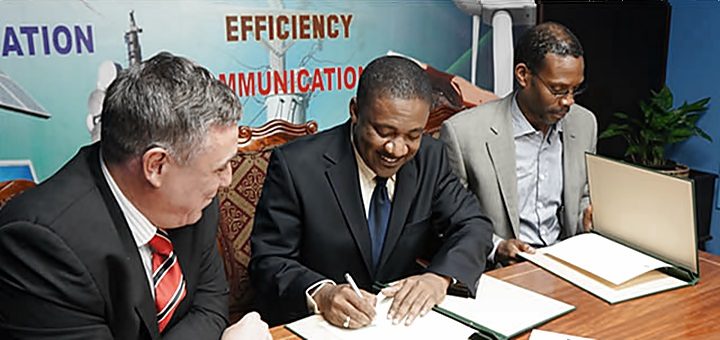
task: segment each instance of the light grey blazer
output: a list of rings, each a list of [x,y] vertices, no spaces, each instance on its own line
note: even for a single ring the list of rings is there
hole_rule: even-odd
[[[494,227],[494,239],[500,238],[504,239],[515,238],[519,235],[519,225],[515,149],[511,113],[511,106],[514,94],[505,97],[459,113],[445,121],[441,128],[441,139],[445,142],[451,166],[466,187],[476,194],[483,213],[491,219]],[[582,212],[589,204],[586,169],[584,157],[585,152],[595,152],[597,136],[597,122],[592,112],[576,104],[572,106],[563,120],[563,211],[559,215],[562,228],[560,235],[561,240],[583,231],[582,220]]]

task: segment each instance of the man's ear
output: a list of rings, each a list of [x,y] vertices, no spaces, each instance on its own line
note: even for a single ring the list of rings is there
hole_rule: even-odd
[[[530,79],[528,78],[532,75],[530,70],[525,63],[519,63],[515,66],[514,71],[515,77],[518,84],[521,88],[525,88],[528,86]]]
[[[358,110],[357,101],[356,97],[352,97],[349,104],[349,110],[351,118],[352,125],[356,125],[358,120]]]
[[[166,149],[159,147],[154,147],[147,150],[142,157],[142,170],[146,180],[154,187],[158,188],[162,185],[164,176],[167,171],[168,163],[170,159],[170,155]]]

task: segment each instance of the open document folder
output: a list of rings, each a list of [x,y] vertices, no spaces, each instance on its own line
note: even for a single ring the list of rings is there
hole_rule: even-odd
[[[378,296],[376,308],[376,318],[370,326],[355,330],[347,330],[330,325],[319,315],[310,316],[287,325],[288,329],[306,339],[467,339],[472,335],[477,333],[476,339],[505,339],[519,334],[527,330],[573,310],[573,306],[513,285],[483,274],[480,280],[476,299],[447,296],[443,302],[426,315],[415,320],[411,326],[395,325],[385,317],[393,300],[384,297],[380,292]]]
[[[580,287],[610,303],[615,303],[696,283],[699,278],[694,208],[693,182],[586,153],[590,195],[593,208],[593,233],[578,235],[532,254],[521,253],[521,256]]]

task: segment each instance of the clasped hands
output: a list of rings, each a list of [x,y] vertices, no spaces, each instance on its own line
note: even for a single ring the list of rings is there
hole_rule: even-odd
[[[383,295],[394,298],[387,316],[381,316],[393,320],[394,325],[402,322],[406,325],[410,325],[419,316],[423,316],[429,312],[433,306],[444,300],[451,279],[432,273],[425,273],[403,279],[382,290]],[[348,283],[337,285],[325,285],[318,290],[314,296],[319,311],[328,322],[336,326],[354,329],[364,327],[370,324],[376,316],[375,314],[376,296],[361,289],[362,297],[358,296]]]

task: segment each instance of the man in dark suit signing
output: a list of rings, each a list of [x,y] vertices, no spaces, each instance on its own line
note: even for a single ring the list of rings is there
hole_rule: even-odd
[[[375,318],[374,296],[367,292],[374,282],[398,282],[384,292],[394,298],[388,318],[408,324],[444,299],[448,286],[456,280],[467,285],[473,294],[491,248],[492,226],[481,214],[475,197],[465,189],[450,169],[441,143],[423,134],[431,103],[431,85],[424,71],[411,61],[398,57],[382,57],[370,63],[362,73],[356,97],[350,101],[350,121],[318,134],[302,138],[276,149],[272,154],[262,194],[257,207],[252,238],[251,280],[258,291],[261,313],[271,323],[286,322],[315,312],[321,314],[329,323],[347,328],[359,328],[367,325]],[[363,291],[360,298],[345,281],[343,273],[349,273]],[[429,265],[424,269],[415,262],[419,258],[428,259]]]
[[[236,150],[237,123],[242,109],[233,93],[203,68],[186,59],[161,52],[149,60],[121,72],[107,90],[102,113],[102,138],[100,142],[83,148],[61,169],[45,182],[10,201],[0,212],[0,339],[202,339],[269,338],[267,327],[255,312],[227,329],[227,286],[215,239],[218,219],[217,188],[229,185],[231,174],[229,163]]]

